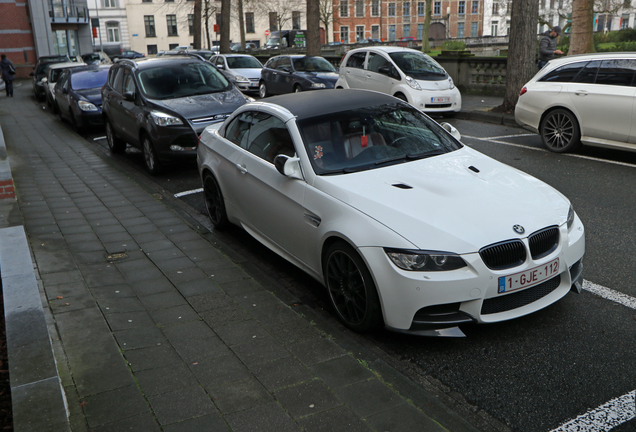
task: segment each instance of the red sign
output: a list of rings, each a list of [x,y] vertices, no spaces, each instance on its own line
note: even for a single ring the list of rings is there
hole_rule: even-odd
[[[214,24],[213,31],[214,29],[214,32],[218,33],[219,31],[219,26],[218,24]]]
[[[270,33],[269,30],[265,30],[265,36],[269,36]]]

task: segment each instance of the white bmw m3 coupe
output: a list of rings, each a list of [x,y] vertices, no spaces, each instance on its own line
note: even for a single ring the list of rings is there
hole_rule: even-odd
[[[207,127],[200,138],[198,161],[208,212],[217,230],[231,223],[240,226],[265,245],[325,285],[337,316],[349,328],[362,332],[384,326],[390,330],[423,335],[461,336],[460,324],[491,323],[512,319],[540,310],[562,298],[573,288],[580,291],[585,242],[583,225],[566,197],[544,182],[492,159],[460,143],[458,131],[448,124],[440,125],[412,106],[391,96],[362,90],[330,90],[273,97],[241,106],[225,122]]]

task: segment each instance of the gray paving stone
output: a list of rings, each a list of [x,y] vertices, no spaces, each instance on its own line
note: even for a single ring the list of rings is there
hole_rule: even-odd
[[[114,265],[113,265],[106,262],[102,264],[88,264],[80,266],[80,269],[89,287],[100,287],[104,286],[122,284],[126,282],[124,278]]]
[[[154,416],[150,413],[145,413],[132,417],[126,418],[122,420],[96,427],[91,430],[93,432],[123,432],[127,431],[134,432],[153,432],[155,431],[160,432],[161,429]]]
[[[126,272],[123,277],[130,283],[133,284],[150,280],[158,279],[164,276],[163,275],[162,272],[157,268],[151,262],[143,260],[135,260],[140,262],[137,267],[131,264],[126,267]]]
[[[138,387],[133,385],[85,397],[84,400],[84,410],[89,427],[94,427],[132,417],[149,412],[149,409]],[[121,402],[126,400],[126,404]]]
[[[172,289],[174,290],[140,297],[140,300],[148,311],[163,309],[178,306],[187,305],[188,303],[176,289]]]
[[[146,311],[135,311],[133,312],[126,312],[110,314],[105,316],[108,323],[112,331],[126,330],[143,327],[154,327],[155,323]]]
[[[287,346],[287,349],[306,365],[310,366],[330,360],[347,355],[345,351],[333,342],[330,340],[322,337],[320,338],[316,338]]]
[[[98,238],[103,244],[116,242],[129,243],[131,244],[135,242],[133,238],[128,232],[116,232],[114,233],[104,234],[100,234]],[[97,236],[96,237],[97,240]]]
[[[161,327],[170,326],[182,323],[201,320],[201,317],[187,304],[185,305],[177,306],[158,310],[154,310],[149,312],[156,324]]]
[[[232,346],[232,349],[241,360],[249,367],[259,364],[291,356],[290,355],[289,351],[282,346],[277,340],[270,336],[271,337],[255,338],[243,344]]]
[[[252,320],[252,317],[242,308],[238,305],[234,303],[221,308],[200,312],[199,313],[203,320],[212,328],[216,328],[239,322]]]
[[[297,360],[293,356],[280,359],[271,362],[258,364],[251,367],[251,369],[257,378],[270,392],[281,388],[290,386],[315,379],[315,375]]]
[[[136,297],[137,295],[130,285],[126,284],[121,284],[119,285],[112,285],[97,287],[90,288],[90,292],[96,300],[105,299],[119,299],[127,297]]]
[[[416,432],[445,432],[448,430],[419,411],[411,405],[405,404],[366,418],[366,421],[376,430],[405,430]]]
[[[273,304],[269,304],[258,307],[247,309],[252,317],[253,317],[266,327],[291,321],[298,317],[298,315],[286,305],[282,303],[277,303]]]
[[[56,299],[60,296],[63,297],[67,297],[75,295],[81,292],[87,292],[88,288],[86,286],[83,281],[76,281],[74,282],[67,283],[56,285],[48,285],[44,286],[45,291],[46,293],[47,299],[51,300]]]
[[[226,284],[231,282],[242,281],[246,279],[250,279],[249,275],[239,268],[235,266],[235,267],[222,268],[217,270],[209,276],[218,284]]]
[[[167,327],[163,327],[162,330],[170,342],[182,358],[188,363],[199,362],[208,359],[221,357],[229,354],[230,352],[228,348],[208,326],[203,321],[195,321]]]
[[[376,379],[358,382],[348,386],[335,389],[334,390],[338,397],[354,410],[357,414],[364,418],[368,417],[387,410],[391,410],[406,403],[403,399],[388,387]]]
[[[75,259],[78,264],[94,264],[101,263],[106,261],[104,251],[90,251],[88,252],[79,252],[74,254]]]
[[[152,224],[149,224],[145,225],[138,225],[127,227],[127,232],[134,236],[136,235],[154,232],[157,230],[156,226]]]
[[[203,254],[214,247],[207,241],[201,238],[197,239],[181,243],[177,246],[188,255],[188,256],[193,253],[196,255],[195,251],[199,251]]]
[[[297,420],[298,424],[307,432],[368,432],[373,429],[355,414],[350,408],[343,406],[302,418]],[[376,429],[379,431],[387,431],[391,430],[402,431],[410,431],[413,429],[401,429],[395,428],[391,425],[390,427]]]
[[[147,397],[151,406],[160,424],[165,425],[203,416],[212,414],[218,412],[209,397],[201,387],[197,386],[192,386],[171,392]]]
[[[147,256],[155,262],[170,260],[177,258],[185,258],[186,256],[182,251],[175,246],[167,249],[163,249],[153,252],[147,252]]]
[[[191,419],[169,425],[163,427],[163,432],[229,432],[230,430],[223,418],[218,414],[211,414],[204,416]]]
[[[231,294],[237,303],[247,309],[254,307],[257,307],[282,304],[279,299],[270,292],[263,289],[258,285],[259,289],[252,292],[244,293],[237,295],[234,293]],[[227,292],[226,286],[223,284],[222,289]]]
[[[139,233],[131,233],[136,242],[141,245],[145,245],[146,243],[150,243],[154,242],[163,241],[167,242],[173,245],[157,228],[151,225],[154,229],[151,231]]]
[[[118,224],[117,225],[101,226],[97,226],[91,227],[94,232],[99,236],[117,233],[127,233],[126,229],[122,226]]]
[[[48,286],[60,284],[66,284],[74,282],[81,282],[83,279],[82,273],[78,270],[73,270],[69,271],[65,271],[51,272],[40,273],[41,278],[44,285]]]
[[[186,298],[203,294],[219,292],[221,288],[209,278],[205,277],[206,278],[197,279],[183,282],[179,282],[175,284],[182,295]]]
[[[161,250],[175,247],[174,243],[166,237],[162,238],[155,240],[150,240],[146,242],[142,241],[138,241],[141,248],[147,253],[155,252]],[[157,237],[165,235],[162,232]],[[146,235],[151,233],[143,233]]]
[[[72,252],[84,252],[99,251],[104,250],[104,246],[98,239],[93,241],[71,243],[68,244],[68,249]]]
[[[374,377],[373,373],[351,356],[347,355],[335,359],[314,365],[310,367],[311,371],[317,375],[323,382],[331,388],[336,388],[349,385],[353,383],[370,379]]]
[[[180,284],[184,282],[199,280],[206,280],[214,282],[214,278],[211,278],[197,267],[188,268],[181,270],[176,270],[169,272],[165,273],[169,280],[176,285]]]
[[[308,322],[303,318],[297,315],[294,318],[284,323],[272,325],[268,325],[267,323],[262,323],[267,329],[269,333],[285,345],[294,344],[301,341],[305,341],[322,337],[320,333]]]
[[[97,303],[104,314],[121,313],[140,311],[144,311],[145,310],[144,306],[138,298],[134,297],[129,297],[117,296],[115,297],[103,297],[97,299]]]
[[[265,329],[253,320],[247,320],[221,327],[215,327],[214,330],[225,343],[229,346],[248,343],[255,339],[267,338],[271,337]]]
[[[158,345],[130,350],[124,351],[124,355],[129,364],[130,367],[134,372],[162,367],[183,362],[172,346],[168,343],[162,343],[162,345]]]
[[[175,286],[163,277],[159,277],[152,279],[137,281],[131,284],[132,288],[137,295],[141,297],[160,293],[173,291],[175,288]]]
[[[197,312],[201,312],[219,308],[231,306],[236,304],[234,300],[221,290],[218,290],[214,292],[192,296],[187,299],[189,303]]]
[[[271,404],[259,406],[225,416],[228,422],[234,432],[249,432],[253,431],[266,432],[280,432],[297,431],[302,430],[276,402]]]
[[[59,296],[60,298],[49,300],[49,306],[53,313],[58,314],[80,309],[83,309],[95,307],[95,301],[87,290],[68,296]]]
[[[188,365],[190,369],[204,388],[209,389],[219,385],[243,380],[252,377],[252,373],[242,362],[232,355],[195,362]]]
[[[69,425],[66,415],[64,403],[60,390],[60,383],[54,372],[53,377],[48,379],[11,388],[11,392],[13,423],[16,429],[27,431],[48,432],[68,431]],[[3,412],[3,424],[5,418]]]
[[[154,261],[158,267],[165,273],[183,270],[196,267],[196,264],[186,257],[178,258],[168,260]]]
[[[218,408],[224,414],[228,414],[246,410],[258,406],[268,404],[274,401],[272,395],[254,378],[251,377],[246,379],[218,385],[207,389]]]
[[[70,234],[64,233],[64,237],[68,244],[77,242],[94,241],[98,241],[100,240],[95,233],[91,231],[92,232],[87,232]],[[67,230],[65,227],[65,231]]]
[[[168,342],[163,333],[158,327],[143,327],[141,328],[137,328],[119,331],[115,331],[113,334],[116,339],[119,346],[122,350],[128,350],[148,347],[152,347],[164,345],[168,345]]]
[[[260,284],[253,279],[249,278],[250,279],[242,279],[230,282],[217,282],[228,295],[235,298],[244,298],[250,296],[254,297],[256,293],[261,293],[261,296],[265,296],[267,292]],[[268,302],[263,302],[261,305],[276,303],[275,301],[270,301]]]
[[[343,402],[326,386],[320,380],[313,380],[282,389],[274,392],[275,397],[291,416],[296,419],[302,417],[331,409],[343,405]]]

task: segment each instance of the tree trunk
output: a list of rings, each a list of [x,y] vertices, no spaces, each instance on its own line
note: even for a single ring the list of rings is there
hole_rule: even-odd
[[[195,0],[194,3],[193,31],[194,35],[193,40],[193,49],[201,49],[202,47],[201,39],[202,31],[201,25],[202,21],[202,0]]]
[[[307,14],[306,18],[307,24],[307,33],[306,37],[307,49],[307,55],[314,56],[321,56],[320,31],[320,0],[307,0]]]
[[[428,53],[430,52],[429,35],[429,31],[432,12],[432,1],[428,0],[425,5],[425,20],[423,32],[422,37],[422,52]]]
[[[536,56],[537,50],[537,19],[539,11],[539,0],[523,0],[512,2],[509,48],[507,61],[505,93],[503,104],[494,110],[508,112],[513,111],[518,100],[520,91],[524,84],[530,80],[537,72]]]
[[[237,4],[240,31],[240,35],[241,51],[245,51],[246,46],[245,45],[245,27],[244,23],[243,6],[243,0],[238,0],[238,6]]]
[[[220,53],[230,53],[230,28],[231,6],[231,0],[221,0],[221,15],[220,38]]]
[[[593,41],[593,13],[594,0],[572,0],[572,20],[570,45],[568,55],[590,53],[595,51]]]
[[[205,0],[205,28],[206,32],[207,50],[211,49],[210,31],[209,27],[210,9],[209,0]]]

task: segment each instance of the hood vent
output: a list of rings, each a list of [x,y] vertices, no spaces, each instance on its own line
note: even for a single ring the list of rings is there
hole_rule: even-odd
[[[476,173],[478,173],[481,171],[479,169],[473,166],[470,166],[467,168]]]
[[[414,188],[412,186],[401,183],[398,183],[391,185],[397,188],[404,189],[410,189]]]

